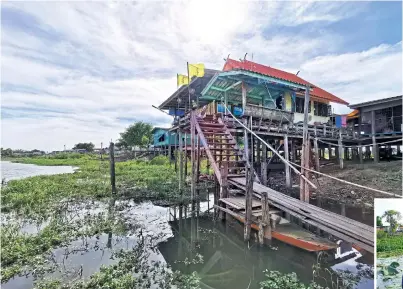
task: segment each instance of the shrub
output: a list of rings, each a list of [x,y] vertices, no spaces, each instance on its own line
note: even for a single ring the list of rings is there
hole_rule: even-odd
[[[168,157],[164,156],[157,156],[153,158],[150,162],[151,165],[165,165],[169,164],[169,161]]]

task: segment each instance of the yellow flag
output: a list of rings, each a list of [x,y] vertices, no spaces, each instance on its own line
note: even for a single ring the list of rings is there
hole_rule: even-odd
[[[188,64],[189,68],[189,75],[191,79],[194,76],[199,77],[203,77],[204,75],[204,64]]]
[[[188,76],[180,74],[177,74],[177,85],[178,87],[182,85],[186,85],[189,84],[188,77]]]

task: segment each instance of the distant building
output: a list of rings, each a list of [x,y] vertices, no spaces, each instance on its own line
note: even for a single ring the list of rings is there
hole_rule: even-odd
[[[161,147],[166,147],[170,145],[173,146],[178,146],[179,142],[177,138],[177,134],[173,132],[169,133],[169,128],[154,127],[152,131],[153,139],[152,143],[152,147],[158,148]],[[186,140],[186,145],[190,145],[190,134],[187,134]],[[183,133],[182,138],[183,144],[185,141],[185,133],[184,135]]]
[[[349,115],[350,122],[353,123],[360,135],[365,136],[369,136],[374,135],[378,136],[400,134],[402,133],[402,95],[398,96],[360,103],[348,106],[355,110]]]

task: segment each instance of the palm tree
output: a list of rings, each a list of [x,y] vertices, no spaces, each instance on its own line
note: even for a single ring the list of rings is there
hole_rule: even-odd
[[[399,226],[399,222],[398,222],[402,217],[401,213],[395,210],[388,210],[387,212],[386,210],[382,216],[382,218],[386,218],[386,220],[390,225],[389,230],[389,234],[390,234],[396,231],[397,227]]]

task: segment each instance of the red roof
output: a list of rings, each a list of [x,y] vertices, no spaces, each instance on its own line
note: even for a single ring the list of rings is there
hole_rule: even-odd
[[[224,66],[223,71],[228,71],[238,69],[246,70],[280,79],[292,82],[303,85],[307,85],[314,86],[310,93],[312,96],[332,102],[348,105],[347,102],[328,92],[308,82],[296,75],[291,73],[260,64],[250,61],[246,60],[242,61],[233,60],[228,58]]]

